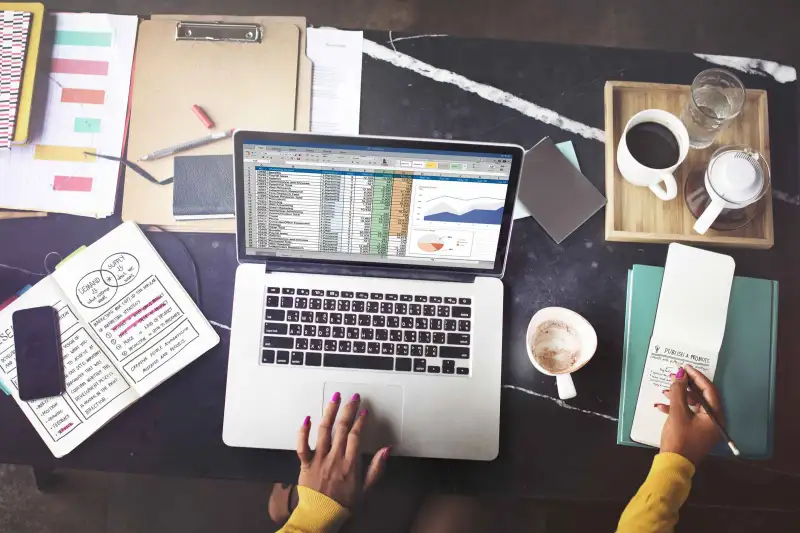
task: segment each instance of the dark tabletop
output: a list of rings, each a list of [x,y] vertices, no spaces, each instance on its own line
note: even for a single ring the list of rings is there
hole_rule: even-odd
[[[500,456],[490,463],[399,458],[391,460],[386,482],[400,486],[470,493],[485,492],[551,499],[627,500],[645,477],[654,451],[615,445],[619,398],[627,268],[634,264],[664,265],[666,245],[611,243],[604,240],[604,215],[602,211],[557,246],[531,217],[515,223],[505,276],[504,357]],[[604,144],[544,123],[464,89],[474,82],[489,85],[592,127],[603,129],[603,87],[606,79],[690,84],[696,73],[712,65],[692,55],[489,40],[424,38],[395,41],[397,51],[469,79],[460,85],[434,80],[381,59],[364,56],[361,133],[517,143],[529,149],[544,136],[574,143],[585,176],[604,191]],[[11,398],[0,396],[0,462],[122,472],[271,481],[296,479],[298,463],[292,452],[227,448],[221,440],[229,332],[220,327],[221,344],[157,388],[60,461],[54,458]],[[795,384],[800,375],[800,276],[797,138],[797,83],[781,84],[771,77],[739,73],[747,87],[768,90],[773,187],[794,201],[775,201],[775,247],[768,251],[724,250],[735,258],[737,275],[775,279],[780,281],[777,406],[774,460],[742,463],[710,457],[696,474],[691,501],[698,504],[758,507],[795,507],[800,500],[800,424],[796,424],[800,393]],[[57,215],[42,219],[0,220],[0,299],[41,278],[48,251],[66,255],[81,244],[89,244],[120,223],[118,215],[101,221]],[[592,362],[573,376],[579,395],[566,406],[558,402],[554,379],[535,372],[526,355],[524,333],[531,316],[540,308],[553,305],[568,307],[585,316],[597,330],[600,345]],[[195,270],[179,239],[194,259],[199,275],[199,305],[209,320],[229,326],[236,259],[233,235],[149,233],[149,237],[190,294],[195,295]],[[391,49],[387,33],[365,32],[365,38]]]

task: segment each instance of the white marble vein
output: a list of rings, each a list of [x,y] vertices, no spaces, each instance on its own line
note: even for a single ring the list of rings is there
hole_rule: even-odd
[[[395,66],[406,69],[438,82],[452,84],[464,90],[475,94],[489,101],[508,107],[537,120],[557,127],[563,130],[580,135],[587,138],[604,142],[605,136],[604,131],[565,117],[552,110],[527,101],[495,87],[480,83],[453,72],[435,67],[394,49],[389,48],[364,38],[363,49],[364,53],[375,59],[387,62]]]
[[[538,393],[534,391],[513,385],[505,384],[503,388],[520,392],[539,398],[546,399],[565,409],[579,412],[617,422],[617,418],[610,415],[582,409],[571,405],[560,399],[544,394]]]
[[[741,57],[703,54],[694,54],[696,57],[712,63],[734,69],[748,74],[764,76],[770,76],[780,83],[792,82],[796,81],[796,71],[794,67],[779,64],[772,61]]]
[[[795,195],[791,195],[787,193],[773,188],[772,195],[774,199],[784,202],[789,203],[796,206],[800,205],[800,196]]]
[[[402,37],[392,38],[390,34],[390,40],[385,43],[387,44],[396,43],[401,41],[425,38],[434,38],[447,37],[447,34],[425,34],[421,35],[417,35]]]
[[[231,327],[227,325],[211,320],[208,320],[208,322],[212,325],[228,331],[231,331]]]

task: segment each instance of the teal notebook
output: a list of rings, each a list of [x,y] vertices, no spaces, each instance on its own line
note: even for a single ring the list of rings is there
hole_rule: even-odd
[[[772,456],[777,335],[778,282],[754,278],[734,277],[724,337],[715,374],[715,382],[721,393],[728,431],[745,458],[766,459]],[[630,440],[631,428],[651,335],[653,330],[664,269],[659,267],[636,265],[628,273],[627,298],[617,444],[646,447]],[[717,455],[733,455],[721,441],[713,453]]]

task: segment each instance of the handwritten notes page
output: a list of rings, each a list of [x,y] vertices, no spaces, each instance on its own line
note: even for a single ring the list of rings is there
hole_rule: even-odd
[[[127,223],[120,226],[72,259],[31,289],[0,313],[0,380],[5,384],[56,457],[63,456],[135,401],[217,344],[219,337],[134,223]],[[59,397],[31,402],[19,401],[16,377],[16,364],[11,316],[14,310],[44,305],[53,306],[59,311],[66,392]]]

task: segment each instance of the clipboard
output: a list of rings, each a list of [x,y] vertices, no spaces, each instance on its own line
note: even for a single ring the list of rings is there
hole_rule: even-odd
[[[132,162],[152,151],[206,135],[209,131],[192,115],[191,105],[200,105],[211,117],[215,124],[215,131],[238,128],[291,131],[301,128],[307,130],[310,119],[310,61],[307,80],[301,78],[305,69],[301,64],[301,56],[308,61],[301,46],[305,35],[305,19],[281,17],[210,17],[163,15],[141,22],[135,57],[127,156]],[[152,184],[126,167],[122,211],[122,219],[175,231],[235,233],[235,220],[198,220],[176,221],[173,216],[173,186]],[[159,181],[173,176],[173,157],[137,163]],[[232,153],[232,142],[219,141],[179,155],[220,155]]]

